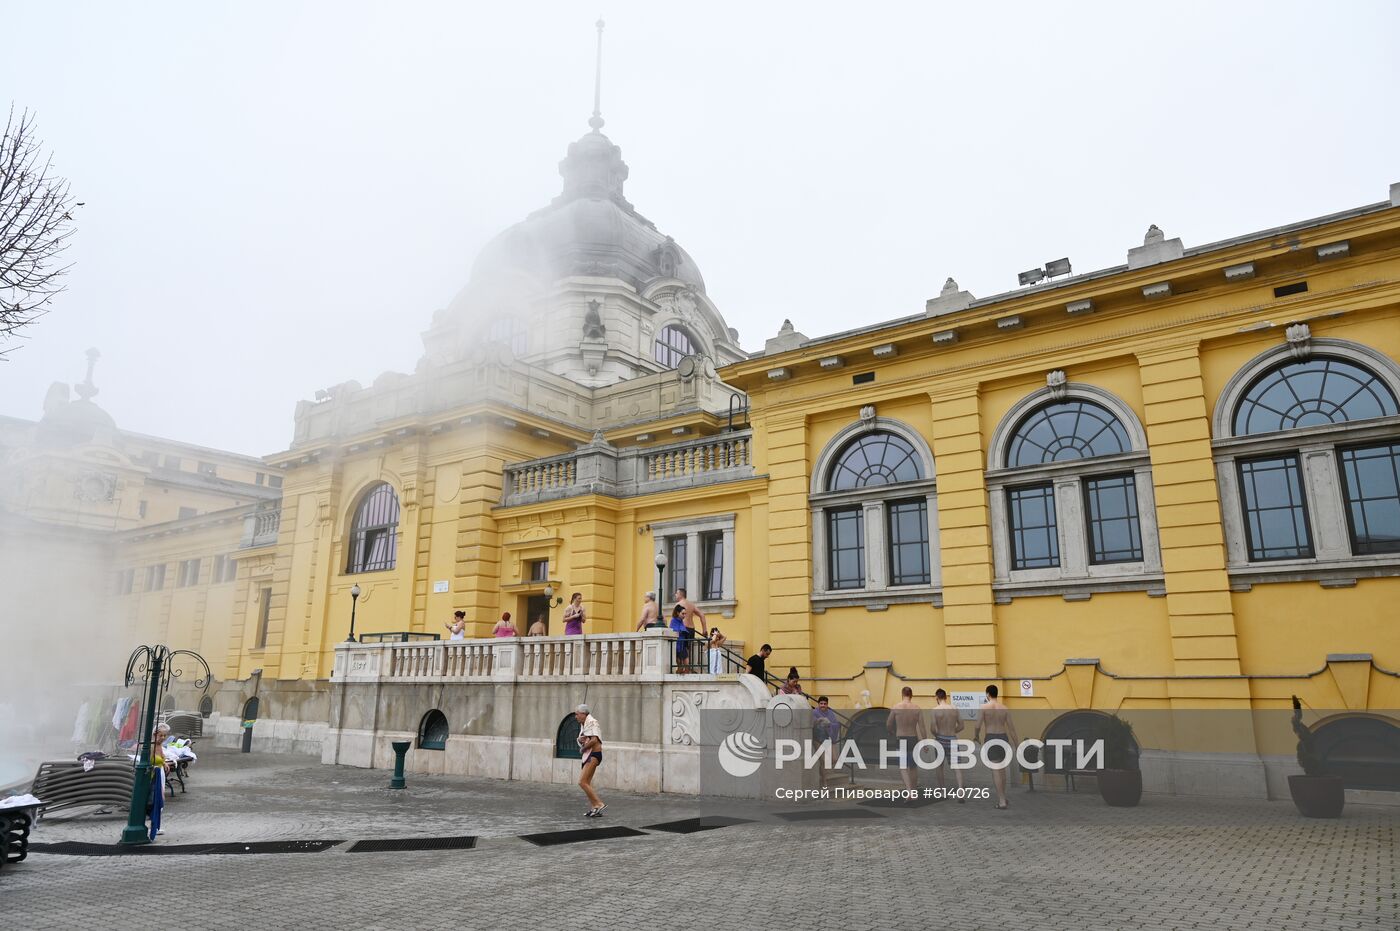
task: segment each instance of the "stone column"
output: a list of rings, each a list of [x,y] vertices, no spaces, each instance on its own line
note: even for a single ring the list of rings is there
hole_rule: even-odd
[[[967,385],[930,394],[933,418],[932,444],[937,478],[938,517],[947,664],[947,675],[993,677],[998,674],[990,519],[985,482],[986,457],[982,447],[978,385]]]
[[[1144,422],[1150,451],[1175,672],[1179,676],[1240,674],[1240,665],[1226,563],[1225,544],[1211,449],[1210,414],[1205,398],[1198,343],[1138,353],[1143,390]]]

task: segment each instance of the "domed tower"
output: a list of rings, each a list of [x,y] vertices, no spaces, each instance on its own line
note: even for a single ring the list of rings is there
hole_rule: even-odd
[[[588,133],[570,145],[559,167],[564,189],[551,203],[498,235],[482,249],[472,268],[468,285],[436,316],[424,336],[426,366],[433,367],[475,357],[508,355],[586,386],[597,387],[677,367],[686,356],[703,356],[719,366],[747,357],[738,346],[738,333],[729,328],[706,294],[704,280],[693,257],[634,208],[623,194],[629,171],[618,146],[601,132],[603,121],[596,105]]]

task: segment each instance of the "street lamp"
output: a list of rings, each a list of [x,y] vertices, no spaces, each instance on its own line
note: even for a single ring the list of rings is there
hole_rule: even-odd
[[[354,631],[355,625],[355,617],[357,601],[361,593],[360,587],[356,584],[351,587],[350,593],[352,600],[352,611],[349,635],[346,642],[351,643],[356,642]]]
[[[667,598],[662,591],[663,587],[664,572],[668,561],[664,548],[659,548],[655,558],[655,564],[657,568],[658,578],[657,596],[658,608],[658,612],[660,603]]]

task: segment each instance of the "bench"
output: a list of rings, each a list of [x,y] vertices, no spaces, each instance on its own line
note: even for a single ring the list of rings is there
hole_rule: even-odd
[[[41,811],[46,814],[73,808],[90,807],[125,809],[129,804],[135,783],[136,771],[134,764],[126,759],[97,760],[90,771],[84,772],[82,761],[57,761],[41,763],[29,792],[42,800]]]

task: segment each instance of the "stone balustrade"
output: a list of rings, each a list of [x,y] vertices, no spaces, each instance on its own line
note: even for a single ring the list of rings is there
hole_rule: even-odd
[[[277,540],[281,521],[281,508],[279,507],[260,508],[247,514],[244,519],[244,530],[239,544],[240,548],[248,548],[274,544]]]
[[[746,429],[655,447],[614,447],[599,436],[576,452],[506,465],[503,504],[508,506],[534,503],[592,493],[622,498],[676,489],[738,480],[753,477],[752,432]]]
[[[627,634],[479,639],[474,640],[392,643],[344,643],[337,645],[332,675],[332,682],[483,682],[559,680],[656,681],[671,675],[677,635],[671,630],[659,629]],[[730,640],[727,645],[737,656],[743,656],[744,642]],[[684,679],[695,679],[698,674],[687,674]]]

